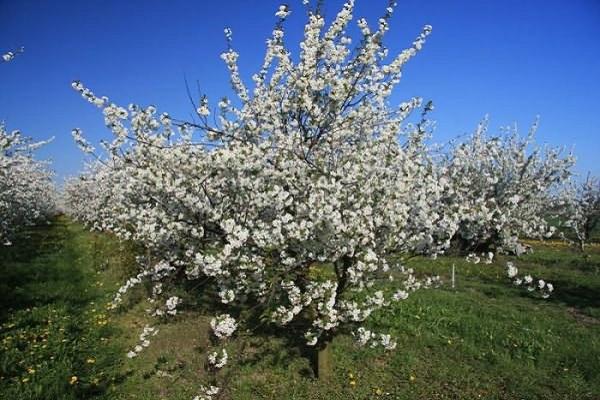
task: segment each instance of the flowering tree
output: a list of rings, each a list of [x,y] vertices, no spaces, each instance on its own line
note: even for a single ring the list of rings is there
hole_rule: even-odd
[[[214,111],[205,96],[197,106],[198,121],[184,123],[164,114],[157,116],[155,107],[119,107],[76,82],[72,85],[87,100],[104,110],[105,121],[114,134],[114,141],[102,144],[108,153],[91,178],[77,182],[102,182],[102,219],[95,213],[79,216],[124,238],[140,241],[151,251],[153,262],[143,265],[139,277],[153,276],[158,286],[167,278],[210,279],[223,305],[259,307],[263,319],[304,336],[309,346],[317,346],[325,358],[328,344],[337,333],[354,330],[359,343],[394,348],[395,344],[390,335],[368,331],[360,325],[375,311],[407,297],[409,291],[432,285],[435,279],[417,279],[411,271],[389,262],[389,255],[401,253],[435,254],[448,245],[454,225],[435,209],[445,188],[428,156],[424,141],[424,118],[416,124],[404,124],[412,111],[422,105],[417,97],[392,108],[387,100],[400,79],[403,65],[420,50],[432,28],[427,25],[409,49],[390,59],[383,42],[393,10],[392,3],[373,30],[363,18],[357,21],[362,36],[353,50],[346,29],[353,17],[354,1],[348,1],[326,29],[324,18],[314,10],[309,13],[298,61],[294,62],[284,43],[283,22],[290,12],[284,5],[276,13],[279,20],[269,41],[262,69],[253,76],[254,86],[252,92],[241,80],[230,29],[225,31],[229,46],[223,56],[237,100],[222,99]],[[239,322],[231,314],[214,319],[215,335],[232,335]],[[94,151],[78,129],[73,136],[84,152]],[[399,282],[394,289],[381,283],[391,280]],[[126,284],[123,291],[140,281],[137,277]],[[211,125],[208,116],[214,112],[218,123]]]
[[[46,142],[32,143],[29,139],[23,138],[19,131],[8,133],[3,124],[0,124],[0,241],[10,246],[12,237],[24,227],[38,223],[51,215],[54,210],[54,192],[51,179],[52,175],[46,162],[36,161],[31,153]]]
[[[205,96],[196,103],[197,120],[180,121],[151,107],[123,107],[95,94],[78,81],[72,87],[101,110],[114,139],[100,143],[105,153],[100,156],[77,128],[72,135],[82,150],[99,158],[82,177],[70,181],[65,188],[65,197],[71,213],[95,229],[111,231],[123,239],[139,242],[147,249],[140,259],[140,271],[120,288],[112,304],[116,308],[128,290],[146,280],[152,281],[151,314],[166,317],[176,314],[180,299],[169,294],[169,286],[190,280],[207,283],[202,287],[219,300],[221,311],[210,321],[214,338],[207,362],[211,370],[220,370],[234,357],[221,346],[251,317],[258,315],[262,322],[285,328],[290,335],[303,337],[316,350],[320,376],[327,377],[328,346],[337,334],[351,331],[359,344],[393,349],[396,345],[389,333],[369,331],[363,324],[371,314],[407,298],[411,291],[436,285],[437,278],[418,275],[394,261],[397,255],[420,254],[435,256],[449,247],[452,238],[460,241],[465,250],[520,252],[519,236],[549,233],[540,212],[551,191],[568,177],[572,159],[553,149],[527,150],[532,138],[520,139],[516,133],[504,138],[486,138],[484,123],[470,141],[456,147],[442,163],[436,162],[426,144],[427,113],[432,107],[415,97],[392,107],[388,98],[400,80],[404,64],[421,49],[432,28],[427,25],[409,48],[390,58],[383,42],[394,7],[391,3],[374,29],[359,18],[360,39],[355,47],[346,31],[354,13],[354,2],[349,0],[328,27],[318,11],[310,9],[299,56],[295,62],[285,44],[283,25],[291,10],[282,5],[276,13],[278,20],[267,45],[264,61],[250,88],[242,81],[230,29],[224,30],[229,48],[221,55],[229,71],[235,99],[222,98],[214,108]],[[157,331],[148,325],[128,357],[136,357]],[[198,399],[211,399],[223,391],[215,381],[201,389]],[[491,262],[494,253],[488,253],[484,262]],[[422,114],[410,119],[416,109]]]
[[[560,149],[545,147],[531,147],[537,123],[533,125],[529,135],[523,138],[518,135],[516,128],[510,130],[504,135],[496,137],[487,136],[487,119],[478,126],[474,135],[465,142],[455,146],[443,165],[445,172],[444,177],[451,182],[451,189],[446,195],[444,212],[454,215],[457,225],[457,230],[454,240],[460,250],[466,252],[503,252],[520,254],[527,249],[518,240],[523,236],[527,237],[542,238],[551,236],[556,228],[549,226],[547,211],[553,195],[567,182],[574,159],[571,155],[562,156]]]
[[[111,170],[101,163],[97,162],[89,165],[87,170],[78,177],[71,178],[66,180],[63,186],[62,194],[65,210],[70,216],[87,224],[92,230],[113,231],[111,222],[116,214],[111,210],[117,206],[116,201],[117,201],[116,192],[112,190],[111,181]]]
[[[562,225],[572,232],[576,240],[580,250],[584,252],[584,246],[590,239],[593,232],[600,224],[600,181],[596,178],[589,175],[585,181],[578,185],[570,185],[559,197],[557,203],[557,207],[564,221]]]
[[[10,132],[6,130],[4,123],[0,123],[0,243],[11,246],[14,235],[24,227],[38,223],[50,215],[54,210],[55,193],[51,179],[52,175],[46,162],[34,160],[33,152],[48,142],[41,142],[35,143],[29,138],[24,137],[18,130]],[[8,52],[2,55],[2,61],[9,62],[24,50],[22,48],[14,52]]]

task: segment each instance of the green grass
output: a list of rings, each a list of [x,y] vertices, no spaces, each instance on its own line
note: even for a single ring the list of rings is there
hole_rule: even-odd
[[[105,308],[107,301],[112,294],[117,277],[101,269],[111,264],[115,266],[119,260],[118,245],[107,236],[94,235],[64,219],[58,219],[50,226],[31,229],[15,242],[15,246],[0,248],[0,399],[64,399],[111,398],[116,384],[124,378],[121,367],[123,350],[117,339],[119,331],[110,321],[110,317]]]
[[[514,260],[521,273],[529,273],[555,283],[556,293],[545,301],[509,284],[504,277],[505,257],[490,265],[471,265],[458,258],[444,257],[437,260],[412,259],[410,264],[420,271],[441,273],[446,283],[441,289],[421,290],[388,311],[374,315],[369,325],[378,331],[391,333],[398,339],[398,348],[392,353],[356,347],[349,336],[338,336],[333,344],[334,376],[326,385],[313,378],[310,366],[296,338],[276,335],[268,331],[251,335],[242,334],[227,344],[231,360],[218,377],[226,382],[225,399],[600,399],[600,247],[592,245],[584,256],[562,245],[535,243],[535,253]],[[3,344],[0,396],[7,399],[84,399],[89,398],[190,400],[208,379],[204,366],[209,339],[208,313],[199,306],[186,308],[168,323],[158,323],[146,315],[143,288],[136,290],[121,312],[107,314],[107,325],[98,326],[96,319],[128,267],[113,239],[84,232],[79,226],[60,221],[51,228],[43,228],[33,235],[27,257],[2,266],[2,328],[0,335]],[[124,355],[147,322],[161,329],[149,348],[130,361]],[[36,343],[22,338],[20,347],[5,340],[7,336],[31,338],[44,329],[50,329],[46,350],[31,347]],[[451,290],[448,277],[453,262],[457,269],[457,288]],[[58,328],[64,326],[67,344],[63,343]],[[26,367],[41,365],[34,374],[28,374]],[[79,376],[78,384],[68,385],[71,375]],[[87,357],[95,357],[95,364],[86,364]],[[103,262],[93,264],[99,253]],[[93,378],[101,378],[95,387]],[[52,324],[45,323],[52,314]]]

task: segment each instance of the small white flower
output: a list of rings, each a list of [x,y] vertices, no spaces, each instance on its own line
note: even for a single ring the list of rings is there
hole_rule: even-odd
[[[518,270],[514,265],[512,262],[507,262],[507,274],[509,278],[513,278],[518,274]]]
[[[224,367],[227,363],[228,358],[228,354],[224,348],[220,353],[216,351],[209,354],[208,359],[210,365],[218,369],[220,369]]]
[[[197,113],[202,116],[206,116],[210,115],[210,111],[207,105],[202,105],[197,109]]]
[[[404,300],[408,298],[409,294],[407,291],[402,290],[398,290],[393,296],[393,299],[398,301],[399,300]]]
[[[283,19],[290,15],[291,13],[286,5],[280,5],[278,11],[274,14],[278,17]]]
[[[380,341],[382,346],[387,350],[392,350],[396,348],[397,344],[396,342],[391,340],[391,336],[388,334],[381,334],[380,337]]]
[[[371,339],[373,335],[371,331],[366,329],[362,327],[359,327],[355,335],[358,343],[361,346],[365,346]]]
[[[543,289],[546,284],[544,280],[540,279],[539,281],[538,279],[538,287],[539,289]]]

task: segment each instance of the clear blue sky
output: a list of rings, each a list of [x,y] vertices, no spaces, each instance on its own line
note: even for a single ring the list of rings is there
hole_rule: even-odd
[[[70,87],[71,80],[80,79],[98,95],[107,95],[118,104],[153,104],[175,116],[186,117],[192,110],[186,95],[184,77],[193,82],[197,81],[213,101],[230,92],[226,70],[219,56],[225,47],[223,28],[229,26],[234,30],[234,44],[240,55],[240,67],[246,78],[257,70],[264,53],[264,42],[272,30],[279,1],[263,0],[250,1],[110,0],[62,1],[0,0],[0,51],[25,46],[25,54],[12,62],[0,64],[0,120],[6,121],[9,129],[17,128],[36,138],[57,137],[39,156],[52,158],[60,180],[81,170],[83,157],[70,136],[71,128],[80,127],[93,142],[109,135],[99,110],[84,101]],[[600,173],[600,0],[400,0],[386,43],[393,53],[405,48],[425,24],[433,25],[433,33],[423,51],[409,63],[393,100],[399,100],[417,95],[435,101],[436,139],[442,142],[471,131],[485,114],[489,113],[493,129],[516,122],[524,134],[536,115],[542,116],[537,138],[539,142],[574,147],[578,160],[578,172]],[[289,1],[293,13],[287,23],[289,46],[296,53],[305,17],[300,0]],[[357,16],[363,16],[374,23],[385,7],[386,0],[357,0]],[[343,3],[339,0],[326,0],[326,16],[331,18]]]

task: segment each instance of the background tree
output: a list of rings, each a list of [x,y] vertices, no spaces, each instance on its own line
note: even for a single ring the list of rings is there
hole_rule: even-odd
[[[590,241],[594,232],[600,225],[600,181],[595,177],[588,174],[586,180],[578,185],[575,184],[571,186],[559,197],[558,205],[563,220],[562,224],[574,236],[579,249],[583,252],[586,243]]]
[[[520,238],[543,238],[551,236],[555,229],[548,222],[547,211],[554,195],[567,183],[574,161],[573,155],[563,156],[559,148],[533,146],[533,140],[537,125],[536,121],[526,138],[519,136],[516,127],[507,128],[502,136],[487,136],[488,122],[486,118],[469,139],[454,146],[443,164],[445,175],[451,183],[445,202],[445,211],[455,216],[457,229],[453,240],[460,252],[493,252],[521,254],[527,249],[520,243]]]

